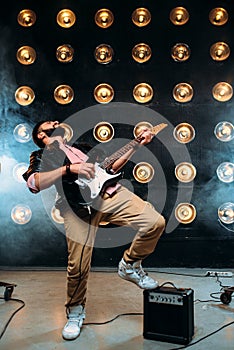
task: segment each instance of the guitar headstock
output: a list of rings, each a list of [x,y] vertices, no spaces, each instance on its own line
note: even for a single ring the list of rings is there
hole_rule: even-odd
[[[157,134],[166,127],[169,125],[165,123],[160,123],[162,124],[159,124],[151,128],[151,130],[152,134],[156,135]]]

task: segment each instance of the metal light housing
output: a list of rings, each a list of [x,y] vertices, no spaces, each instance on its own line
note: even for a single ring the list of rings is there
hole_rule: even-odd
[[[191,142],[195,137],[195,130],[192,125],[191,125],[188,123],[180,123],[174,128],[173,133],[174,138],[179,142],[185,144]]]
[[[144,63],[148,61],[151,57],[152,56],[152,52],[150,46],[144,43],[140,43],[140,44],[135,45],[132,50],[132,56],[135,61],[139,63]]]
[[[134,166],[133,173],[135,180],[141,183],[147,183],[151,181],[154,176],[154,169],[152,165],[146,162],[140,162]]]
[[[148,129],[154,128],[152,127],[154,126],[150,123],[145,121],[142,121],[135,125],[133,132],[134,137],[137,138],[142,131],[147,128]]]
[[[224,102],[228,101],[232,98],[233,94],[233,89],[231,85],[229,83],[225,82],[219,82],[214,86],[212,90],[212,94],[214,98],[215,99],[220,102]]]
[[[187,83],[180,83],[176,85],[173,90],[173,96],[176,101],[182,103],[190,102],[193,97],[193,89],[191,85]]]
[[[17,20],[20,25],[24,27],[30,27],[34,25],[36,21],[36,15],[34,11],[29,9],[25,9],[21,11],[20,11],[17,17]]]
[[[74,50],[71,45],[67,44],[64,44],[57,47],[56,52],[56,57],[58,61],[64,63],[68,63],[72,61],[73,59],[74,54]]]
[[[221,181],[225,183],[230,183],[234,181],[234,163],[228,162],[223,162],[217,167],[216,172],[219,179]]]
[[[149,84],[145,83],[140,83],[136,85],[133,90],[133,96],[136,101],[140,103],[146,103],[152,100],[153,96],[153,89]]]
[[[99,27],[104,29],[108,28],[113,24],[114,20],[114,16],[111,10],[104,8],[99,10],[98,10],[95,15],[95,22]]]
[[[188,45],[183,43],[176,43],[171,50],[171,57],[172,57],[174,61],[181,62],[187,61],[191,54],[191,51]]]
[[[187,23],[189,19],[189,12],[183,7],[175,7],[177,8],[173,8],[170,13],[170,18],[171,22],[175,25],[183,25]]]
[[[234,127],[232,123],[227,121],[222,121],[224,122],[220,122],[215,126],[214,133],[217,139],[223,142],[227,142],[231,141],[234,137]]]
[[[210,48],[210,56],[211,56],[213,60],[218,61],[223,61],[227,59],[230,55],[230,49],[228,44],[223,42],[216,42],[218,43],[214,43]]]
[[[61,9],[63,10],[59,11],[56,18],[58,25],[64,28],[69,28],[73,26],[75,24],[76,20],[76,16],[74,12],[72,10],[68,9]]]
[[[24,106],[29,105],[33,102],[35,98],[35,94],[32,88],[28,86],[22,86],[18,88],[15,93],[15,99],[18,104]]]
[[[228,22],[228,13],[224,8],[218,7],[213,9],[212,9],[209,14],[209,19],[212,24],[216,26],[221,26]]]
[[[225,224],[233,224],[234,222],[234,203],[230,202],[226,202],[228,203],[223,203],[218,209],[218,216],[221,221]]]
[[[146,26],[150,23],[151,19],[151,15],[150,11],[146,8],[138,8],[134,10],[132,14],[132,21],[136,26],[141,27]]]
[[[66,123],[60,123],[59,126],[63,128],[64,128],[65,131],[64,138],[68,143],[72,138],[73,136],[73,130],[70,125],[69,125]]]
[[[106,83],[102,83],[95,87],[94,92],[94,96],[95,100],[99,103],[106,104],[112,101],[114,97],[114,91],[111,85],[110,85]]]
[[[188,224],[192,222],[196,217],[196,210],[195,206],[190,203],[181,203],[176,207],[175,212],[175,216],[177,220],[178,221],[183,224]]]
[[[101,44],[95,48],[94,56],[97,62],[101,64],[106,64],[110,63],[113,59],[114,52],[111,46],[106,44]]]
[[[181,162],[183,163],[179,163],[175,168],[175,175],[177,179],[181,182],[188,183],[194,180],[194,179],[196,175],[196,168],[191,163],[187,162]]]
[[[29,65],[34,63],[36,59],[36,52],[32,47],[28,46],[21,46],[17,51],[16,57],[17,57],[18,62],[24,65]]]
[[[102,143],[108,142],[109,141],[113,138],[114,134],[114,130],[113,126],[109,123],[105,121],[99,123],[94,127],[93,131],[93,135],[96,140]]]
[[[54,98],[58,103],[63,105],[68,104],[72,101],[74,97],[74,93],[72,88],[68,85],[59,85],[59,86],[55,88],[54,93]]]

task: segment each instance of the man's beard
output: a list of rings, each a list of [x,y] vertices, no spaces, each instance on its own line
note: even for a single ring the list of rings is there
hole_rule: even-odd
[[[53,136],[51,137],[61,136],[63,139],[65,134],[65,129],[59,126],[55,128],[52,128],[45,130],[44,131],[47,136],[49,137]]]

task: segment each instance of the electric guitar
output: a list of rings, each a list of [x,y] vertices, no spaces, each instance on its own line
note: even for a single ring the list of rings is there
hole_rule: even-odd
[[[89,189],[89,195],[92,200],[96,198],[101,192],[106,187],[112,183],[117,180],[117,178],[121,176],[121,172],[117,173],[111,173],[107,171],[115,161],[121,157],[130,150],[136,147],[142,140],[141,136],[139,136],[134,139],[105,159],[103,162],[94,164],[95,168],[95,177],[91,179],[88,179],[84,177],[80,176],[75,181],[79,186],[81,190]],[[151,132],[154,136],[167,126],[167,124],[162,123],[155,126],[150,129]],[[87,194],[84,196],[87,197]]]

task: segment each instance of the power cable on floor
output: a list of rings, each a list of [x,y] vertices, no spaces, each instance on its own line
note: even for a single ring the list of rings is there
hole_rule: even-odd
[[[11,301],[15,301],[21,304],[22,304],[19,308],[14,311],[8,320],[4,327],[2,332],[0,334],[0,339],[2,338],[9,324],[13,318],[16,314],[17,313],[25,306],[25,302],[22,300],[14,298],[9,298],[7,302]],[[0,297],[0,299],[6,300],[5,299],[5,298]]]

